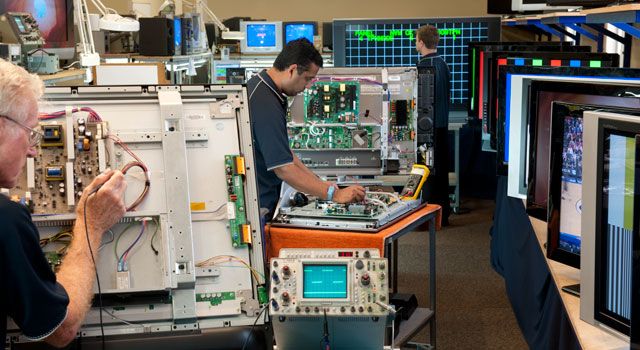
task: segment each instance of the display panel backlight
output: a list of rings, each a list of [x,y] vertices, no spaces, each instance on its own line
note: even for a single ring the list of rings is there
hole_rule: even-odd
[[[303,297],[309,299],[346,299],[348,294],[347,268],[347,264],[305,264],[303,267]]]

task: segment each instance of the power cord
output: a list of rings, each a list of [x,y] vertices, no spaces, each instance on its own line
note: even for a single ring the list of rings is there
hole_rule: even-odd
[[[257,316],[251,328],[249,333],[245,339],[243,343],[242,350],[246,350],[245,349],[253,333],[255,327],[260,317],[265,311],[269,309],[270,300],[262,309]],[[268,315],[268,312],[264,315]]]
[[[323,335],[321,339],[321,350],[330,350],[329,330],[328,329],[328,321],[326,313],[326,309],[324,309],[323,328]]]
[[[84,202],[83,207],[83,215],[85,231],[88,246],[91,257],[93,264],[98,288],[99,308],[100,308],[99,315],[101,334],[101,341],[102,349],[104,350],[106,346],[105,341],[104,327],[103,320],[103,304],[100,281],[97,267],[91,244],[89,234],[86,211],[88,199],[93,195],[102,187],[98,185],[98,187],[88,194]]]

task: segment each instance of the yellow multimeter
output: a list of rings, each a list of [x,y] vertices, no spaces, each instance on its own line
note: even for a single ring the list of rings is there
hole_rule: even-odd
[[[430,173],[428,166],[418,164],[414,164],[413,166],[408,180],[400,194],[403,200],[413,200],[417,199],[420,194],[421,189],[426,180]]]

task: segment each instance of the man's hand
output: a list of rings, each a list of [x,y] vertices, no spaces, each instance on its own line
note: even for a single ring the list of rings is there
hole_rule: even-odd
[[[78,218],[83,218],[84,214],[84,205],[86,200],[86,219],[92,235],[96,234],[100,236],[121,219],[126,211],[126,207],[124,201],[124,195],[127,185],[123,174],[118,170],[114,171],[110,170],[96,177],[89,186],[85,188],[78,204],[77,211]]]
[[[337,203],[343,203],[341,204],[363,201],[365,196],[365,188],[359,185],[350,186],[345,188],[336,190],[333,196],[333,201]]]

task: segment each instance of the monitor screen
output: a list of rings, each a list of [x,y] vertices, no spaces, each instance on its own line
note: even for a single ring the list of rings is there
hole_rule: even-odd
[[[604,128],[604,156],[601,168],[603,172],[601,224],[601,247],[604,251],[604,256],[602,268],[604,285],[602,289],[600,304],[604,313],[628,326],[631,315],[631,263],[632,243],[634,224],[634,215],[636,156],[636,133],[626,132]],[[628,327],[624,332],[628,334]]]
[[[182,40],[182,25],[181,18],[175,16],[174,21],[174,43],[176,50],[176,54],[178,54],[181,52]]]
[[[0,6],[0,13],[11,12],[27,12],[32,14],[38,25],[45,41],[45,48],[56,48],[75,47],[75,41],[73,33],[73,13],[72,0],[4,0]],[[16,23],[19,28],[23,27],[22,23]]]
[[[247,24],[247,47],[274,47],[276,44],[276,24]]]
[[[334,66],[339,67],[366,67],[415,66],[421,56],[415,49],[416,43],[415,32],[421,25],[430,24],[438,29],[440,36],[440,41],[438,45],[438,52],[448,65],[451,72],[451,109],[456,110],[462,110],[467,107],[469,66],[468,68],[467,45],[471,42],[495,40],[500,40],[500,17],[482,17],[478,18],[435,18],[413,19],[347,19],[333,20],[333,34]]]
[[[574,114],[570,112],[563,116],[563,127],[564,133],[563,137],[561,179],[562,191],[561,189],[559,248],[573,254],[580,254],[581,221],[582,201],[582,158],[583,142],[582,138],[583,122],[582,116],[578,113]]]
[[[303,298],[310,299],[346,299],[348,295],[347,264],[305,264],[303,267]]]
[[[297,39],[301,38],[305,38],[313,44],[314,38],[314,34],[317,30],[316,29],[316,24],[312,23],[284,23],[285,44]]]
[[[228,83],[227,80],[227,68],[240,68],[240,61],[214,61],[214,83],[224,84]]]

